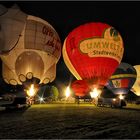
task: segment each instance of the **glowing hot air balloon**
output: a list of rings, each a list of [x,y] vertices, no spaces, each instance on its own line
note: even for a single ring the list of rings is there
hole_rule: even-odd
[[[97,87],[103,87],[106,83],[117,67],[120,63],[121,62],[124,50],[123,45],[123,41],[118,31],[117,32],[114,28],[107,24],[101,23],[92,22],[80,26],[76,28],[71,32],[69,34],[65,40],[64,42],[63,49],[63,55],[64,61],[67,66],[71,72],[77,79],[78,80],[85,80],[91,88]]]
[[[134,65],[136,66],[132,66],[136,69],[137,75],[137,77],[135,82],[132,88],[130,89],[138,96],[140,96],[140,65]]]
[[[133,85],[136,79],[137,75],[135,68],[129,64],[125,63],[121,63],[109,80],[106,86],[107,86],[107,88],[111,90],[111,92],[112,90],[114,94],[127,94]]]
[[[28,80],[33,79],[34,79],[36,83],[43,84],[41,83],[45,84],[54,80],[56,76],[56,65],[60,57],[61,53],[61,44],[60,39],[56,31],[55,30],[49,23],[42,19],[34,16],[28,15],[22,12],[19,8],[15,7],[11,7],[13,8],[10,8],[0,16],[0,25],[1,29],[0,36],[0,56],[2,60],[3,64],[2,67],[3,71],[2,72],[4,80],[9,84],[15,85],[20,84],[22,84]]]

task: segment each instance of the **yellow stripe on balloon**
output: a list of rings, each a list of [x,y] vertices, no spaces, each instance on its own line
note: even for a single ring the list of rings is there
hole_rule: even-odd
[[[66,47],[65,42],[66,44],[66,41],[67,37],[64,42],[63,48],[62,51],[64,61],[67,66],[72,74],[76,77],[77,80],[82,80],[82,79],[75,69],[71,63],[67,54]]]
[[[111,76],[110,80],[111,79],[122,78],[136,78],[138,76],[134,74],[119,74]]]

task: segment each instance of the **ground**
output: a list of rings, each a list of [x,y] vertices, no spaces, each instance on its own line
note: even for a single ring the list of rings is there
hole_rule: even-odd
[[[97,107],[93,105],[89,104],[79,104],[81,105],[73,104],[44,104],[42,105],[33,105],[29,108],[25,110],[6,111],[2,110],[0,112],[0,139],[26,139],[28,138],[37,139],[92,139],[96,138],[97,139],[111,139],[111,138],[115,139],[122,138],[120,139],[140,138],[140,105],[128,105],[123,109],[114,109],[107,107]]]

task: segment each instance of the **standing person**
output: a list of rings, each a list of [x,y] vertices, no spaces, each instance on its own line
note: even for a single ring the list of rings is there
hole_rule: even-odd
[[[79,100],[79,96],[76,96],[76,103],[79,104],[80,103]]]

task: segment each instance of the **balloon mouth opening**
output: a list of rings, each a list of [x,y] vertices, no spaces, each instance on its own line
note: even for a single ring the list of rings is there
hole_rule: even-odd
[[[19,78],[20,82],[24,85],[33,84],[39,84],[40,83],[40,79],[36,77],[35,78],[32,72],[28,72],[26,75],[22,74],[20,74],[18,78]]]
[[[90,79],[84,79],[89,86],[90,89],[96,88],[99,89],[103,89],[105,85],[103,82],[102,82],[97,78],[92,78]]]
[[[23,83],[22,81],[23,86],[27,86],[32,84],[39,85],[40,81],[41,80],[35,77],[30,78],[32,79],[26,79]]]
[[[97,89],[102,90],[104,87],[104,85],[94,84],[90,84],[89,86],[90,90]]]

